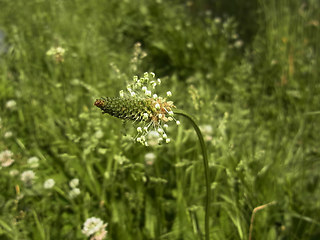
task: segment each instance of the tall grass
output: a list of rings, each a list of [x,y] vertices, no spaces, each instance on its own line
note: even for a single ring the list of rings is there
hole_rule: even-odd
[[[178,1],[80,1],[19,1],[1,0],[0,5],[0,152],[8,150],[13,153],[14,164],[0,168],[0,239],[87,239],[81,230],[86,219],[95,215],[107,223],[108,239],[201,239],[204,234],[205,181],[200,151],[191,125],[181,120],[183,127],[170,130],[174,138],[171,144],[145,148],[131,141],[133,126],[102,115],[92,104],[97,97],[117,95],[133,75],[141,75],[146,71],[153,71],[162,78],[163,91],[172,90],[175,105],[197,117],[208,146],[212,196],[210,207],[210,239],[248,239],[253,208],[275,201],[276,205],[271,205],[255,213],[252,229],[252,239],[316,239],[320,237],[319,146],[320,118],[319,47],[319,1],[299,1],[277,0],[252,2],[238,1],[234,7],[216,1],[213,5],[208,1],[182,3]],[[46,54],[51,47],[67,49],[62,59]],[[34,171],[36,178],[30,183],[21,180],[21,174],[28,170]],[[75,194],[68,182],[78,177],[80,194]],[[48,179],[55,179],[54,188],[46,189],[43,184]],[[27,160],[35,156],[39,159],[38,167]],[[237,14],[237,8],[249,14]],[[147,153],[153,153],[154,159],[147,158]],[[141,49],[134,44],[141,42]]]

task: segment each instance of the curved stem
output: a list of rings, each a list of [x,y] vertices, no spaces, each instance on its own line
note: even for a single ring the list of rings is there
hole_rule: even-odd
[[[206,191],[205,212],[205,240],[209,240],[209,207],[211,195],[210,186],[209,166],[208,161],[207,149],[204,140],[203,136],[198,126],[195,121],[190,115],[185,112],[181,110],[174,110],[174,114],[180,115],[188,119],[192,124],[197,134],[200,144],[203,157],[204,170],[205,174],[206,186]]]

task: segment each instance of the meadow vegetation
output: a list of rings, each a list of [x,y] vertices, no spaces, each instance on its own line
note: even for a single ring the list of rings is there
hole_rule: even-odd
[[[203,132],[208,150],[211,188],[210,217],[210,239],[248,239],[253,208],[272,203],[255,212],[251,239],[320,239],[320,105],[319,30],[320,2],[316,0],[188,1],[143,0],[139,1],[119,0],[97,1],[0,0],[0,239],[84,239],[93,238],[90,229],[90,220],[100,225],[100,238],[126,240],[149,239],[187,240],[202,239],[204,234],[204,218],[205,180],[201,153],[195,132],[187,121],[180,119],[181,125],[168,128],[171,140],[168,144],[144,146],[132,140],[136,133],[136,125],[103,114],[94,105],[96,98],[118,96],[135,75],[142,77],[145,72],[154,72],[162,81],[159,92],[171,91],[175,106],[193,115]]]

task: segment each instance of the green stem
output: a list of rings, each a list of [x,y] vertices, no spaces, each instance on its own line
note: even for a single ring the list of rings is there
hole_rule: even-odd
[[[204,140],[203,136],[198,126],[195,121],[190,115],[185,112],[181,110],[176,110],[175,109],[174,114],[180,115],[188,119],[192,124],[197,134],[200,144],[203,157],[204,170],[205,174],[206,186],[206,191],[205,212],[205,240],[209,240],[209,207],[211,195],[210,186],[210,182],[209,169],[208,160],[207,149]]]

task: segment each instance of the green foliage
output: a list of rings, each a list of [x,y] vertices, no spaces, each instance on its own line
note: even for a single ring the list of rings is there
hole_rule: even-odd
[[[189,124],[181,119],[181,126],[168,130],[172,140],[170,144],[151,147],[145,147],[132,141],[135,131],[129,122],[125,124],[118,119],[104,116],[93,104],[95,99],[104,96],[117,96],[133,76],[151,70],[163,79],[161,87],[172,92],[174,105],[194,115],[200,124],[207,143],[211,178],[210,229],[212,239],[248,239],[252,212],[254,208],[273,201],[277,203],[256,212],[252,233],[253,239],[318,239],[320,235],[319,146],[320,119],[319,46],[319,2],[314,0],[304,1],[275,0],[267,1],[213,1],[184,2],[155,0],[129,1],[85,1],[1,0],[0,8],[0,154],[7,149],[13,153],[14,164],[0,167],[0,239],[87,239],[81,230],[86,219],[95,216],[107,223],[108,239],[200,239],[204,233],[204,216],[205,180],[201,156],[196,136]],[[56,184],[51,188],[45,188],[44,181],[52,178]],[[35,178],[27,181],[25,171],[35,172]],[[72,186],[70,180],[79,178],[79,186]],[[29,159],[35,156],[39,160],[37,165]]]

